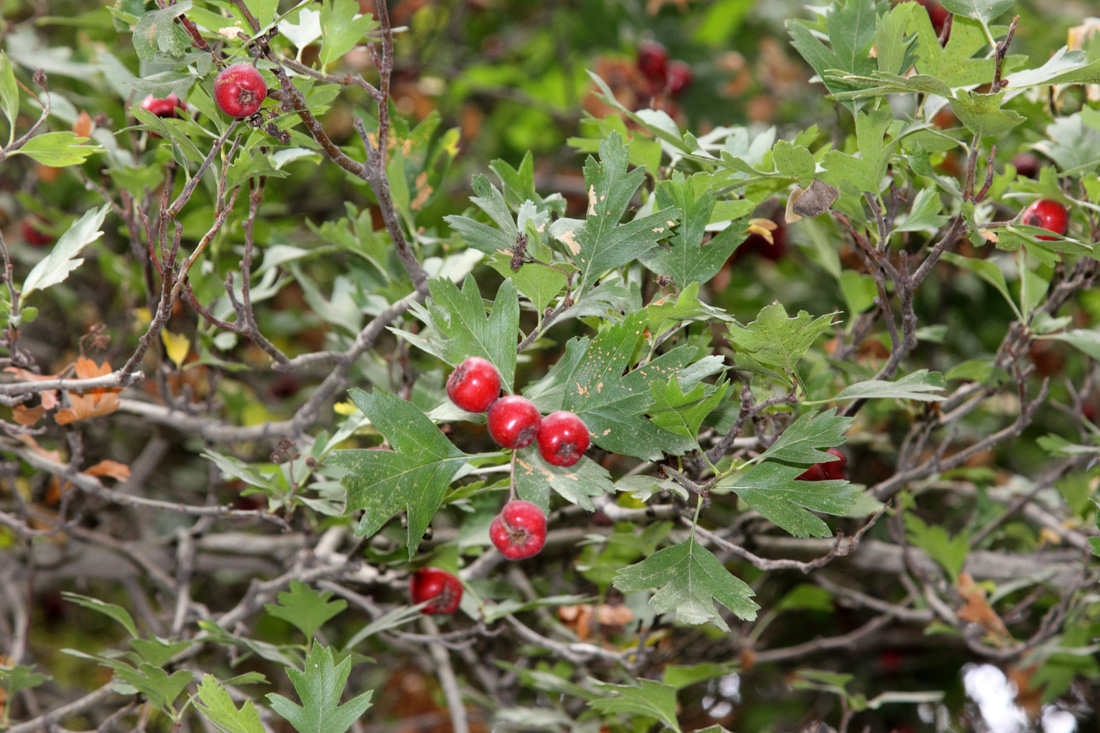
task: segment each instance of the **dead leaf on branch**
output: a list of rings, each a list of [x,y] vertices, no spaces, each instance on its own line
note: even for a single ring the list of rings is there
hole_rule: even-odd
[[[621,627],[633,620],[633,614],[630,609],[622,605],[602,604],[594,606],[590,604],[580,604],[582,605],[561,606],[558,610],[559,619],[572,628],[581,641],[585,641],[591,636],[591,626],[594,619],[600,626],[612,626]]]
[[[68,424],[75,421],[104,416],[117,410],[119,406],[118,388],[97,388],[83,392],[66,391],[71,406],[60,410],[55,414],[55,421],[60,425]],[[79,357],[75,365],[77,378],[86,379],[108,375],[112,370],[108,362],[98,365],[93,361],[85,357]]]
[[[48,381],[57,379],[57,375],[40,375],[17,367],[11,366],[4,369],[5,372],[14,374],[19,380],[26,381]],[[58,390],[44,390],[39,393],[42,407],[46,410],[51,410],[60,405],[60,399]]]
[[[958,591],[967,604],[956,613],[959,619],[968,623],[975,623],[980,625],[1002,640],[1012,638],[1005,625],[998,615],[987,602],[985,590],[976,584],[969,573],[964,572],[959,575],[958,584]]]
[[[108,459],[99,462],[83,471],[84,474],[99,477],[109,477],[121,481],[127,480],[131,474],[131,470],[128,465]]]

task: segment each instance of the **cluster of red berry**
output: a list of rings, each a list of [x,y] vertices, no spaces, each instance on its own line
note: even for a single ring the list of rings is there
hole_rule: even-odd
[[[651,92],[658,92],[665,91],[671,96],[676,97],[690,85],[693,79],[693,74],[690,67],[686,62],[678,60],[669,61],[668,54],[665,48],[659,42],[649,41],[642,44],[638,50],[636,63],[638,68],[649,81],[652,87]]]
[[[586,425],[575,413],[561,410],[544,417],[531,401],[519,395],[500,396],[501,380],[499,372],[491,362],[479,357],[468,357],[449,376],[446,386],[448,396],[457,407],[471,413],[486,413],[488,431],[493,440],[506,449],[518,450],[536,443],[543,459],[552,465],[566,467],[576,464],[590,445],[590,436]],[[500,513],[492,520],[489,530],[490,540],[505,558],[512,560],[526,559],[540,553],[546,541],[547,519],[541,508],[532,502],[512,498],[505,503]],[[462,595],[462,583],[452,574],[439,568],[427,567],[414,572],[410,584],[410,596],[414,604],[428,602],[422,612],[429,614],[448,614],[457,609]]]
[[[246,64],[236,64],[222,70],[215,79],[214,86],[215,100],[220,110],[228,116],[239,118],[250,117],[258,111],[267,94],[267,86],[260,72],[255,68]],[[142,108],[159,117],[177,117],[179,112],[187,109],[186,104],[173,93],[164,98],[158,98],[150,94],[142,101]]]

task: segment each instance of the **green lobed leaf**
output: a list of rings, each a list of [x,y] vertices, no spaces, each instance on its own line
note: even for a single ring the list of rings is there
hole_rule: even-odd
[[[1000,135],[1025,121],[1025,117],[1013,110],[1001,109],[1006,95],[1003,90],[994,94],[983,94],[960,89],[956,98],[950,100],[950,104],[957,117],[979,139]]]
[[[97,145],[84,145],[88,138],[79,137],[69,130],[62,132],[49,132],[34,136],[28,140],[19,148],[10,152],[9,155],[25,155],[44,165],[55,167],[62,167],[83,164],[93,153],[102,152],[103,148]]]
[[[198,701],[194,704],[199,713],[219,730],[225,733],[266,733],[258,712],[252,700],[246,700],[238,710],[228,691],[211,674],[206,674],[197,689]]]
[[[738,211],[739,218],[730,222],[726,228],[708,240],[705,228],[710,223],[716,208],[717,198],[704,176],[685,179],[677,173],[671,181],[659,181],[656,191],[656,206],[661,209],[676,209],[682,212],[681,223],[669,239],[668,248],[656,247],[641,258],[644,264],[659,275],[670,277],[683,290],[693,282],[704,283],[713,278],[731,254],[748,236],[741,221],[751,212],[750,203]]]
[[[165,712],[172,713],[174,709],[174,703],[194,677],[193,673],[188,670],[178,670],[169,676],[161,667],[142,662],[136,669],[119,662],[114,667],[116,676],[143,694],[156,706]]]
[[[881,380],[870,380],[850,385],[828,401],[883,398],[900,399],[912,399],[924,401],[942,401],[944,396],[931,393],[940,392],[944,389],[944,379],[942,373],[921,369],[892,382]],[[803,404],[814,404],[808,401]]]
[[[83,259],[75,257],[86,245],[99,239],[103,233],[100,228],[109,209],[108,204],[98,209],[89,210],[68,229],[54,245],[48,256],[35,265],[25,280],[21,289],[21,300],[25,301],[28,295],[37,290],[43,290],[64,281],[70,273],[83,263]]]
[[[949,580],[954,582],[961,572],[970,549],[968,534],[964,531],[952,537],[943,526],[927,524],[912,512],[907,512],[904,517],[908,541],[923,550],[947,571]]]
[[[397,512],[405,510],[408,517],[408,555],[411,560],[422,537],[444,498],[451,481],[468,460],[468,456],[453,445],[420,409],[408,402],[378,389],[371,393],[352,388],[348,395],[393,447],[393,451],[353,450],[334,451],[325,463],[348,469],[350,474],[340,480],[347,493],[346,512],[364,511],[355,534],[362,536],[372,536]]]
[[[579,269],[583,286],[591,288],[602,274],[641,257],[655,246],[658,241],[669,236],[679,214],[677,209],[668,207],[624,224],[619,223],[630,204],[632,198],[645,177],[645,169],[641,167],[628,171],[628,150],[619,134],[615,131],[601,143],[599,160],[589,157],[584,168],[584,176],[589,196],[589,208],[584,223],[560,236]]]
[[[685,393],[679,380],[674,378],[666,382],[656,381],[652,383],[650,388],[653,401],[653,407],[650,412],[653,423],[672,432],[690,439],[698,445],[697,440],[701,424],[712,411],[722,402],[729,387],[729,381],[722,380],[714,385],[698,384],[692,389]]]
[[[637,685],[620,685],[605,683],[595,683],[594,688],[610,696],[593,699],[588,703],[590,707],[601,712],[624,714],[632,721],[639,717],[652,718],[664,724],[666,728],[678,733],[682,730],[677,721],[676,689],[671,686],[651,680],[640,678]]]
[[[416,335],[396,328],[391,330],[425,351],[439,357],[446,363],[456,366],[470,356],[479,356],[492,362],[500,372],[502,384],[506,391],[511,392],[515,377],[516,353],[516,336],[519,326],[519,301],[515,284],[510,280],[503,281],[492,303],[492,309],[488,316],[476,281],[472,275],[466,277],[462,290],[449,279],[430,280],[429,286],[432,296],[426,304],[414,304],[410,310],[429,328]]]
[[[728,632],[728,627],[712,603],[716,600],[743,620],[753,620],[759,607],[752,599],[754,592],[749,586],[728,571],[712,553],[700,544],[693,534],[679,544],[660,550],[642,561],[619,571],[613,582],[614,587],[625,593],[661,588],[650,600],[650,604],[656,613],[676,612],[678,621],[690,624],[709,622]]]
[[[195,642],[188,640],[182,640],[174,642],[166,642],[156,638],[146,639],[135,638],[130,640],[130,644],[145,662],[157,667],[166,666],[174,656],[191,647]]]
[[[736,325],[730,325],[730,340],[738,350],[748,354],[757,362],[787,373],[794,373],[796,364],[819,336],[832,326],[833,313],[815,318],[803,311],[791,319],[781,303],[776,301],[759,312],[756,320],[743,327]]]
[[[10,127],[9,140],[15,140],[15,124],[19,108],[19,91],[12,64],[6,53],[0,50],[0,109],[8,120]]]
[[[852,155],[836,150],[831,150],[824,155],[822,162],[825,172],[820,176],[821,180],[851,194],[871,193],[877,196],[887,171],[894,142],[885,143],[884,136],[894,119],[892,114],[885,110],[875,110],[870,112],[859,112],[856,117],[856,132],[858,155]]]
[[[916,69],[920,75],[937,79],[940,84],[952,88],[967,87],[989,82],[994,72],[995,62],[992,57],[986,57],[984,52],[988,50],[988,42],[980,22],[964,17],[956,17],[952,22],[951,34],[945,47],[941,45],[927,13],[914,13],[910,30],[917,33],[917,50]],[[941,95],[947,97],[954,95]]]
[[[51,678],[50,676],[35,672],[33,666],[17,665],[9,667],[0,665],[0,688],[10,697],[25,689],[30,689],[39,686]]]
[[[919,7],[914,3],[898,3],[889,12],[876,18],[875,44],[877,71],[892,74],[902,74],[913,65],[916,56],[914,45],[915,35],[907,35],[907,29]]]
[[[326,67],[365,40],[366,34],[378,26],[370,14],[359,14],[360,4],[354,0],[324,0],[320,12],[320,21],[322,41],[320,59],[322,68]]]
[[[277,597],[278,604],[265,604],[264,608],[270,615],[287,621],[303,632],[308,639],[312,639],[315,632],[326,622],[346,609],[348,603],[341,599],[334,601],[329,600],[334,594],[330,591],[320,592],[297,580],[290,582],[289,591],[280,592]]]
[[[165,55],[174,58],[182,58],[184,54],[191,46],[191,38],[183,27],[174,21],[193,7],[191,0],[182,1],[162,9],[148,11],[141,16],[133,28],[133,40],[134,48],[140,60],[144,62],[155,62],[158,55]]]
[[[813,68],[831,93],[843,92],[849,88],[845,82],[826,76],[826,71],[837,70],[848,74],[867,75],[874,69],[876,63],[869,53],[876,39],[877,15],[874,0],[837,0],[830,9],[825,20],[826,40],[816,35],[806,21],[794,19],[787,21],[786,26],[794,47]]]
[[[316,643],[305,663],[304,671],[287,667],[286,672],[292,683],[302,704],[296,704],[284,696],[273,693],[266,694],[272,710],[288,721],[300,733],[345,733],[351,726],[371,705],[372,690],[365,692],[341,705],[340,701],[351,670],[351,657],[345,657],[339,664],[335,664],[332,649]]]
[[[98,599],[70,592],[63,591],[62,595],[65,599],[84,607],[102,613],[122,625],[133,638],[138,638],[136,626],[130,614],[120,606],[102,601]]]
[[[771,459],[792,463],[807,465],[838,460],[836,456],[827,453],[827,449],[846,442],[846,433],[854,418],[836,416],[836,409],[832,408],[822,413],[809,412],[802,415],[785,429],[771,446],[760,456],[760,460]]]
[[[805,466],[768,461],[756,465],[745,471],[719,481],[716,487],[734,492],[747,504],[776,525],[797,537],[830,537],[832,533],[827,524],[812,512],[836,515],[843,515],[849,512],[860,496],[859,491],[846,480],[803,481],[796,478],[805,471]]]

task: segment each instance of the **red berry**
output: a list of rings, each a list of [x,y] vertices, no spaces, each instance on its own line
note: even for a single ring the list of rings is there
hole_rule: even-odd
[[[668,93],[673,96],[677,96],[693,82],[693,74],[689,65],[685,62],[677,60],[672,62],[668,65],[667,72],[666,81]]]
[[[668,57],[667,50],[659,43],[650,41],[642,44],[638,50],[636,63],[639,70],[651,81],[661,84],[665,83],[667,75]]]
[[[219,73],[214,82],[214,93],[217,104],[222,112],[232,117],[241,118],[248,117],[256,113],[267,95],[266,83],[258,70],[246,64],[236,64],[225,69]]]
[[[145,97],[141,105],[142,108],[159,117],[178,117],[178,110],[186,110],[186,104],[180,100],[175,93],[171,93],[167,98],[157,98],[150,94]]]
[[[540,453],[546,462],[558,466],[567,467],[576,464],[590,445],[590,436],[586,424],[574,413],[566,411],[557,411],[542,419],[537,439]]]
[[[530,445],[536,438],[540,428],[541,416],[537,407],[523,396],[509,395],[499,399],[490,406],[487,413],[487,425],[489,433],[498,444],[507,449],[519,449]]]
[[[448,396],[455,405],[468,412],[478,413],[486,411],[500,395],[501,381],[499,373],[492,363],[485,359],[474,356],[466,359],[454,370],[447,380],[446,387]]]
[[[1029,152],[1023,152],[1014,156],[1011,161],[1016,170],[1018,175],[1030,178],[1038,178],[1042,163],[1038,156]]]
[[[828,449],[828,453],[840,459],[836,461],[820,463],[825,479],[830,480],[839,480],[844,478],[847,461],[845,454],[838,447]]]
[[[1021,215],[1021,223],[1030,226],[1046,229],[1060,235],[1066,234],[1068,223],[1068,213],[1065,207],[1053,200],[1042,199],[1034,202],[1027,207]],[[1043,236],[1037,236],[1041,240],[1053,240],[1057,237]]]
[[[847,458],[839,448],[834,447],[826,451],[831,455],[838,457],[837,461],[815,463],[795,479],[797,480],[809,481],[838,480],[843,479],[847,462]]]
[[[536,504],[521,500],[514,500],[505,504],[500,514],[493,519],[489,529],[490,539],[496,547],[507,559],[516,560],[529,558],[540,552],[545,543],[547,530],[546,516]]]
[[[29,218],[23,219],[20,224],[20,231],[25,241],[31,246],[40,247],[51,244],[54,240],[53,236],[39,228],[38,223],[44,223],[45,220],[36,215],[33,219]]]
[[[458,608],[463,592],[463,588],[459,579],[449,572],[434,567],[425,567],[415,572],[410,579],[410,596],[413,604],[417,604],[430,601],[421,611],[425,614],[432,615],[453,613]]]

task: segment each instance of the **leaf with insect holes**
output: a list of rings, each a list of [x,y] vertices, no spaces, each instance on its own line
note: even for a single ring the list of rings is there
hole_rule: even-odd
[[[579,270],[584,289],[594,286],[598,278],[606,272],[640,258],[655,247],[658,241],[669,236],[680,211],[671,206],[626,223],[619,224],[635,193],[645,179],[645,169],[641,166],[628,171],[629,152],[618,132],[612,132],[600,145],[599,160],[589,156],[583,170],[589,202],[586,218],[571,225],[554,229],[556,237],[562,241]]]
[[[549,510],[550,489],[552,489],[568,501],[588,511],[596,510],[591,498],[602,496],[615,490],[608,471],[594,461],[585,457],[573,466],[567,467],[554,466],[546,462],[537,450],[523,451],[517,455],[515,476],[519,498],[536,503],[547,514]]]
[[[766,461],[718,482],[716,488],[728,490],[738,495],[747,504],[773,523],[796,537],[828,537],[832,534],[827,524],[811,512],[841,515],[849,511],[860,496],[859,491],[846,480],[799,481],[795,479],[805,471],[805,466],[787,464],[776,461]]]
[[[414,304],[410,309],[428,328],[416,334],[396,329],[390,329],[414,345],[455,367],[470,356],[482,357],[491,362],[499,371],[503,387],[510,392],[515,377],[516,353],[516,336],[519,325],[519,300],[515,285],[509,280],[503,281],[492,303],[492,309],[488,316],[477,283],[473,277],[468,275],[461,291],[450,279],[432,280],[429,284],[432,297],[424,304]]]
[[[211,674],[206,674],[198,688],[198,699],[195,703],[195,707],[206,720],[225,733],[266,733],[258,712],[252,700],[246,700],[238,710],[228,691]]]
[[[743,221],[752,211],[752,202],[742,201],[747,206],[734,212],[739,218],[730,222],[726,228],[708,240],[705,229],[715,208],[717,198],[714,190],[707,186],[709,181],[704,176],[696,176],[685,180],[678,172],[672,181],[659,181],[656,192],[656,205],[660,208],[675,208],[683,212],[681,223],[669,241],[668,248],[655,248],[641,258],[644,264],[657,274],[672,278],[678,287],[685,290],[691,283],[705,283],[715,276],[724,263],[747,236]]]
[[[70,273],[82,264],[84,260],[76,257],[85,246],[99,239],[103,234],[101,227],[110,206],[105,205],[97,209],[89,210],[66,231],[52,248],[48,256],[35,265],[22,285],[20,301],[25,303],[28,296],[36,290],[43,290],[64,281]]]
[[[793,373],[797,363],[819,336],[832,326],[833,313],[814,318],[802,310],[793,318],[789,317],[783,305],[777,301],[761,310],[756,320],[744,327],[730,325],[730,338],[738,352],[744,352],[754,361],[783,373]]]
[[[567,344],[566,353],[544,380],[531,387],[527,395],[544,413],[563,408],[575,413],[585,422],[596,445],[607,450],[648,460],[658,458],[664,453],[680,455],[694,447],[694,441],[657,425],[645,416],[654,404],[649,389],[654,382],[667,382],[683,372],[693,354],[681,349],[675,349],[636,369],[628,370],[634,351],[643,336],[647,315],[641,312],[632,314],[621,323],[605,326],[593,340],[575,339]],[[705,364],[720,369],[720,365],[705,360]]]
[[[591,708],[604,713],[617,713],[625,715],[632,722],[639,718],[652,718],[663,724],[666,729],[679,733],[681,729],[677,720],[676,690],[671,686],[648,679],[638,679],[639,685],[622,685],[603,683],[596,683],[593,687],[608,696],[590,700],[588,704]]]
[[[351,726],[371,705],[372,690],[365,692],[341,705],[340,701],[351,670],[351,657],[345,657],[339,664],[335,664],[332,650],[318,643],[313,647],[302,671],[288,667],[286,671],[302,704],[296,704],[284,696],[273,693],[266,694],[272,710],[285,719],[300,733],[345,733]]]
[[[853,417],[837,417],[835,408],[821,413],[811,412],[801,415],[795,422],[788,426],[778,438],[761,456],[761,460],[770,458],[784,462],[807,465],[839,459],[827,453],[827,449],[841,444],[846,441],[845,434],[853,421]]]
[[[334,451],[325,463],[346,469],[350,472],[340,480],[347,493],[346,514],[364,511],[356,530],[358,536],[373,536],[397,512],[406,510],[408,519],[408,555],[411,560],[432,518],[442,503],[451,481],[470,457],[458,449],[421,410],[409,402],[377,389],[371,393],[352,388],[348,395],[376,429],[386,437],[394,451],[355,449]]]
[[[641,562],[620,570],[613,582],[614,587],[625,593],[661,588],[650,600],[650,604],[656,613],[676,612],[678,621],[690,624],[709,622],[728,632],[728,626],[717,612],[713,603],[715,599],[743,620],[753,620],[759,607],[752,599],[754,592],[750,587],[728,571],[717,557],[699,543],[692,534],[680,544],[660,550]]]
[[[322,34],[322,43],[320,57],[322,67],[326,67],[334,61],[342,57],[359,43],[363,42],[366,35],[379,26],[370,14],[360,14],[360,4],[354,0],[324,0],[320,12],[320,22]]]
[[[346,609],[347,603],[343,600],[329,601],[333,594],[331,591],[320,592],[299,581],[291,581],[289,591],[280,592],[277,597],[278,604],[265,604],[265,609],[271,615],[289,622],[303,632],[308,640],[326,622]]]

